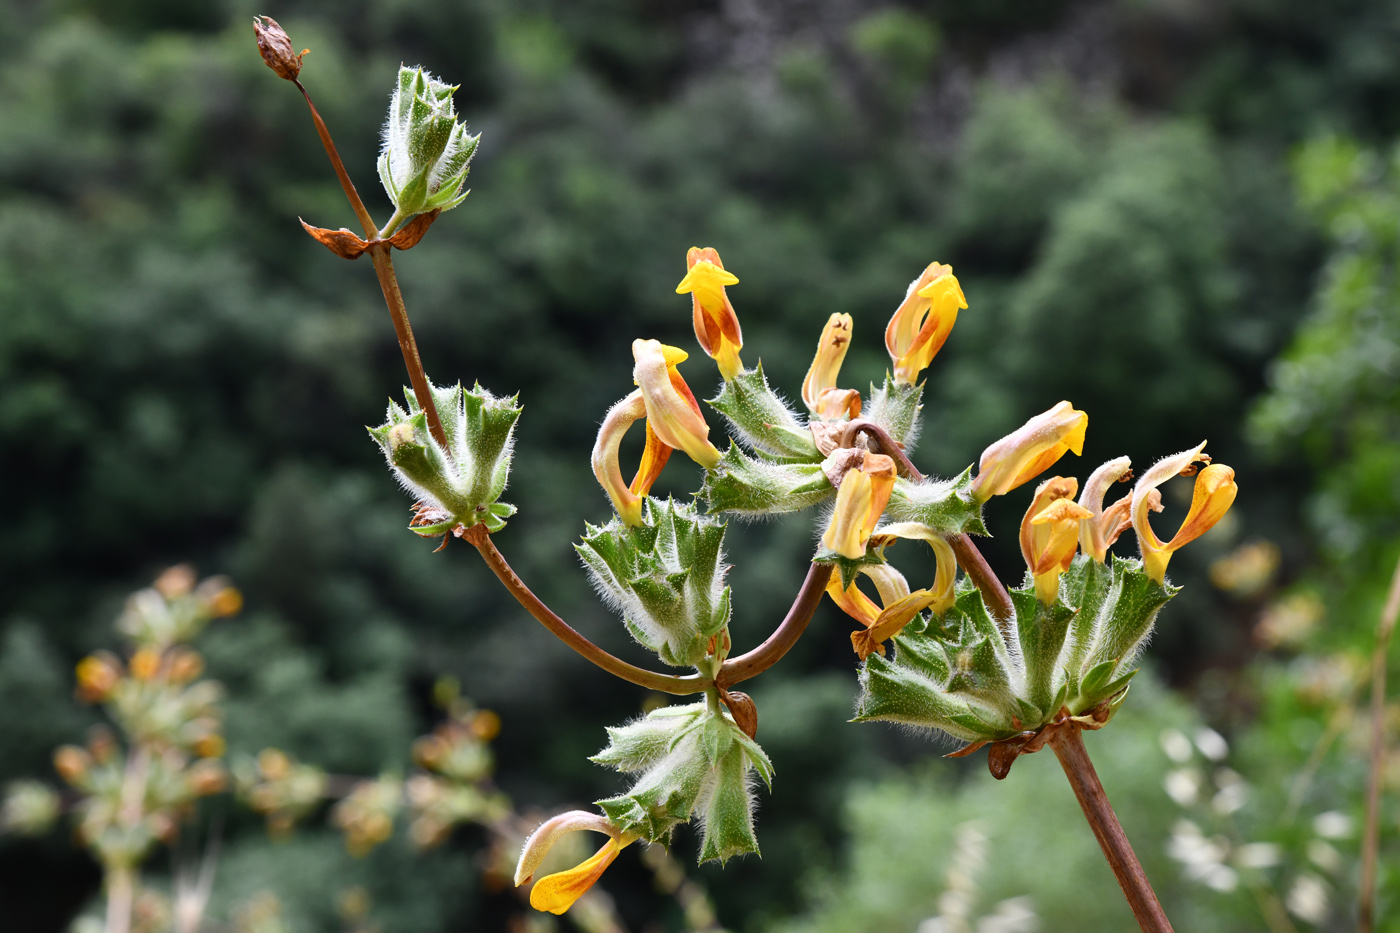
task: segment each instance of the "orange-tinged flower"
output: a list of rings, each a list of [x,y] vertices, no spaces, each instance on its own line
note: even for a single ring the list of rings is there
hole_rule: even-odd
[[[851,634],[852,645],[860,660],[864,661],[871,653],[883,653],[882,643],[896,635],[921,612],[939,600],[939,594],[927,589],[910,592],[906,579],[890,565],[862,566],[861,571],[875,581],[883,607],[879,607],[853,582],[850,587],[842,588],[839,575],[834,575],[827,588],[828,593],[839,607],[864,627]]]
[[[591,456],[591,463],[595,477],[609,496],[620,518],[628,525],[640,525],[642,521],[642,502],[669,455],[669,451],[657,438],[653,447],[654,432],[649,429],[641,467],[630,486],[623,478],[619,461],[620,444],[627,431],[635,421],[646,417],[646,409],[641,390],[636,390],[613,406],[608,412],[598,434]]]
[[[116,687],[122,675],[121,662],[108,652],[99,652],[82,660],[76,667],[77,693],[84,702],[94,703],[105,701]]]
[[[688,272],[675,289],[678,294],[690,293],[692,297],[693,323],[696,336],[704,351],[715,360],[724,378],[729,381],[742,369],[738,353],[743,343],[742,333],[736,313],[725,292],[725,286],[739,284],[737,277],[725,270],[717,251],[712,248],[691,247],[687,254]]]
[[[836,389],[836,380],[849,347],[853,324],[851,316],[843,313],[831,315],[821,335],[816,353],[803,384],[802,399],[815,418],[824,421],[834,421],[858,417],[861,407],[859,391]]]
[[[1080,522],[1093,517],[1091,512],[1074,502],[1074,497],[1078,490],[1078,481],[1072,478],[1053,477],[1040,484],[1020,526],[1020,543],[1023,556],[1032,574],[1038,598],[1045,603],[1054,603],[1058,600],[1059,577],[1070,565],[1079,545]]]
[[[1180,528],[1170,541],[1163,543],[1152,530],[1149,520],[1150,511],[1161,511],[1158,487],[1174,476],[1191,473],[1198,462],[1209,463],[1210,458],[1203,454],[1204,440],[1198,447],[1165,458],[1152,466],[1137,482],[1132,497],[1132,523],[1139,540],[1144,567],[1150,578],[1160,583],[1164,581],[1166,568],[1172,554],[1181,547],[1202,535],[1216,524],[1230,508],[1237,494],[1233,468],[1220,464],[1212,464],[1200,470],[1195,479],[1192,502],[1187,515]]]
[[[1090,513],[1090,517],[1082,520],[1080,530],[1080,545],[1085,553],[1101,564],[1105,561],[1108,549],[1131,524],[1130,513],[1132,494],[1126,495],[1104,509],[1103,501],[1110,486],[1131,476],[1131,460],[1125,456],[1104,463],[1091,474],[1079,499],[1079,505]]]
[[[1087,424],[1087,413],[1073,408],[1069,401],[1062,401],[1051,409],[1031,418],[1020,428],[990,445],[983,453],[979,462],[979,472],[972,485],[972,496],[979,502],[1010,491],[1029,481],[1054,464],[1068,451],[1081,455]]]
[[[929,544],[935,553],[936,567],[934,584],[930,589],[937,599],[929,606],[934,613],[941,616],[953,607],[956,599],[955,585],[958,566],[955,554],[947,539],[932,528],[919,522],[902,522],[879,527],[872,535],[872,542],[879,546],[886,545],[896,538],[922,540]]]
[[[847,471],[841,482],[830,524],[822,539],[825,548],[849,559],[857,559],[864,556],[868,540],[887,504],[893,489],[896,476],[894,461],[889,456],[863,451],[861,463]]]
[[[151,647],[142,647],[136,651],[130,659],[129,666],[132,677],[141,681],[153,680],[159,672],[162,657],[160,651]]]
[[[653,340],[638,339],[633,341],[634,379],[640,389],[649,426],[661,443],[673,448],[682,450],[707,469],[713,468],[720,460],[720,453],[708,440],[708,427],[693,394],[677,369],[678,364],[688,358],[688,353]]]
[[[953,328],[959,309],[966,309],[968,305],[951,267],[933,261],[909,287],[905,298],[887,325],[885,341],[894,365],[894,378],[897,383],[912,385],[941,348]]]
[[[623,833],[602,816],[584,811],[569,811],[547,821],[534,831],[523,847],[514,880],[517,886],[528,882],[552,847],[562,836],[574,831],[589,830],[607,834],[610,838],[593,856],[573,868],[546,876],[535,883],[530,896],[531,906],[538,910],[558,914],[564,913],[599,879],[604,871],[615,859],[620,851],[639,837],[635,834]]]

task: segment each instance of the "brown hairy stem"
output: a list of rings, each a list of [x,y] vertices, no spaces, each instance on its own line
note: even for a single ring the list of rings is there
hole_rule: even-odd
[[[1389,646],[1400,612],[1400,561],[1396,567],[1378,625],[1373,660],[1370,711],[1371,715],[1370,756],[1364,828],[1361,852],[1361,875],[1359,889],[1359,933],[1370,933],[1374,927],[1375,896],[1380,824],[1379,806],[1384,755],[1384,732],[1386,677]]]
[[[430,433],[450,456],[446,438],[419,353],[395,273],[389,247],[385,241],[380,241],[369,250],[395,329],[397,337],[419,408],[425,412]]]
[[[1015,618],[1014,607],[1009,594],[968,534],[964,533],[946,538],[952,548],[958,563],[980,591],[985,603],[1005,635],[1009,634],[1009,627]]]
[[[823,595],[832,572],[831,564],[812,564],[805,580],[784,620],[768,639],[750,652],[726,661],[713,681],[698,674],[680,676],[649,671],[619,659],[597,646],[558,616],[531,591],[513,570],[495,546],[484,525],[475,525],[462,538],[475,546],[490,569],[523,607],[552,633],[576,652],[602,669],[634,684],[673,695],[690,695],[706,691],[712,683],[722,689],[757,675],[777,662],[792,648],[803,633]]]
[[[378,230],[360,197],[343,164],[327,127],[305,88],[296,78],[293,82],[303,95],[307,103],[319,136],[350,204],[363,228],[367,241],[377,238]]]
[[[369,251],[389,310],[419,408],[426,413],[429,430],[434,439],[446,449],[447,442],[410,324],[389,253],[389,245],[379,239],[379,231],[350,178],[327,127],[304,86],[294,77],[293,82],[301,92],[308,105],[316,129],[345,194],[365,233],[365,239],[372,242]]]
[[[1049,741],[1067,776],[1080,805],[1123,892],[1143,933],[1173,933],[1172,928],[1116,816],[1084,746],[1079,726],[1071,722],[1054,730]]]
[[[783,657],[796,643],[805,630],[825,591],[833,571],[833,565],[829,563],[813,563],[786,617],[769,638],[753,650],[725,662],[716,680],[718,686],[725,688],[757,675],[770,667]]]
[[[681,676],[664,674],[637,667],[606,652],[569,625],[540,600],[523,582],[496,548],[484,525],[475,525],[462,538],[474,545],[488,566],[516,600],[552,633],[576,652],[602,669],[628,682],[657,691],[674,695],[692,695],[706,689],[709,683],[698,675]]]
[[[889,456],[895,461],[897,473],[915,481],[922,481],[925,477],[912,463],[900,444],[894,440],[885,428],[873,420],[858,418],[850,421],[846,424],[839,441],[840,447],[849,448],[854,446],[857,435],[863,433],[875,439],[878,447],[877,452]]]

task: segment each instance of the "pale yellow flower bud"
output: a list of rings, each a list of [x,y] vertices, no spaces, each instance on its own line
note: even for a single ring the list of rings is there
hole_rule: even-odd
[[[1073,408],[1069,402],[1063,400],[1051,409],[1030,419],[1020,428],[986,448],[979,461],[979,472],[972,485],[972,494],[977,501],[984,502],[993,496],[1006,493],[1029,481],[1057,462],[1068,451],[1081,454],[1087,425],[1087,413]]]

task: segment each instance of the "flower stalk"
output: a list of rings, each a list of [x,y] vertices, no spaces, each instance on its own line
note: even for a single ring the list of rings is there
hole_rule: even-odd
[[[1361,857],[1361,874],[1359,888],[1359,933],[1370,933],[1374,928],[1375,896],[1379,843],[1380,817],[1379,809],[1384,757],[1384,732],[1386,677],[1389,646],[1400,612],[1400,562],[1397,563],[1377,629],[1376,644],[1372,661],[1370,758]]]
[[[1079,726],[1071,721],[1053,730],[1048,743],[1055,753],[1069,781],[1084,814],[1091,827],[1143,933],[1172,933],[1172,927],[1116,816],[1085,748]]]

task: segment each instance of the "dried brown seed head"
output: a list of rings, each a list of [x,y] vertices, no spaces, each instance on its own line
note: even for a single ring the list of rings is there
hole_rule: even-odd
[[[265,16],[254,16],[254,29],[259,51],[266,64],[281,77],[290,81],[296,80],[302,67],[302,59],[308,50],[304,50],[299,54],[293,54],[293,47],[287,34],[273,18]]]

